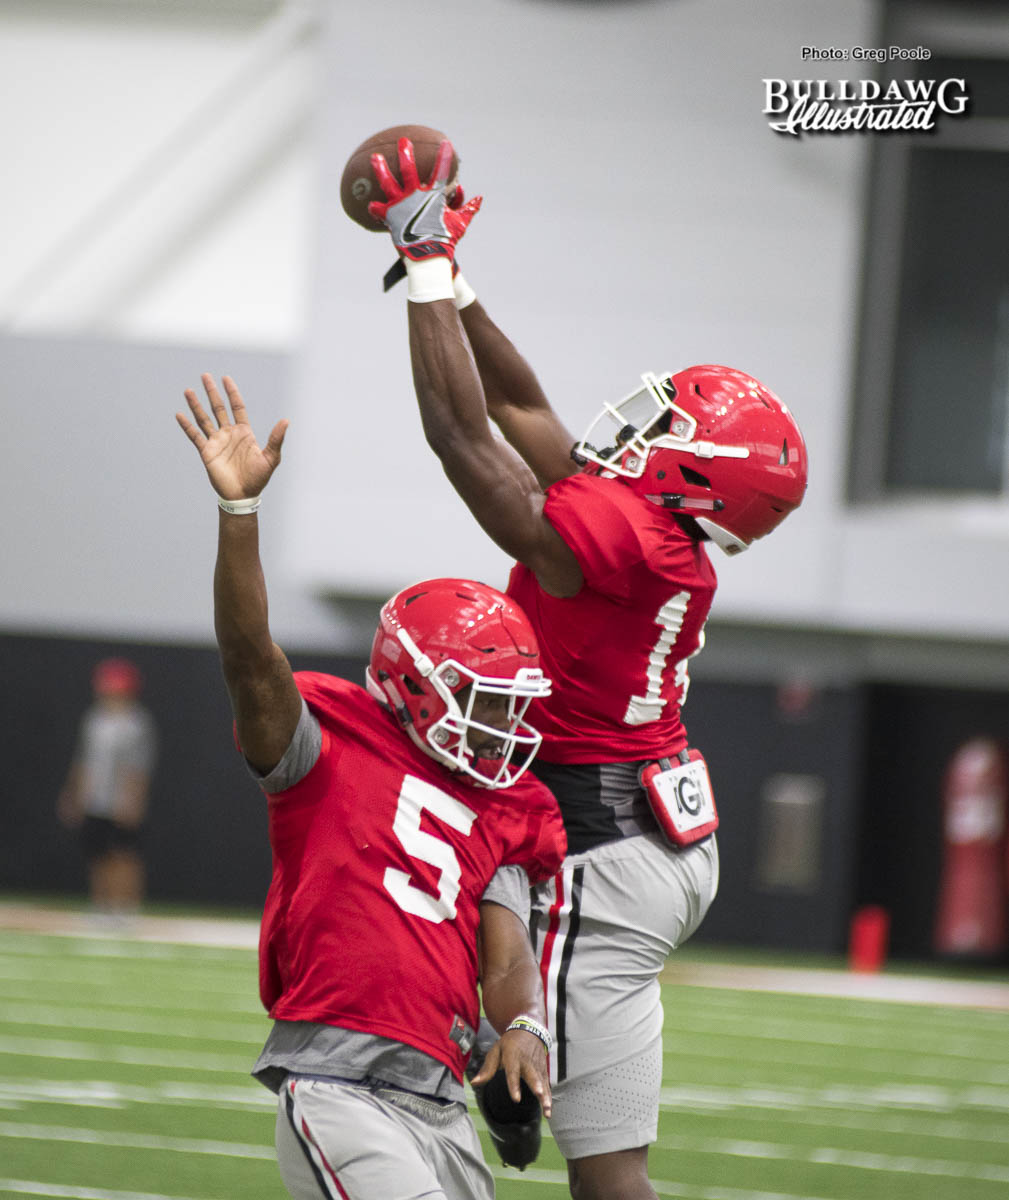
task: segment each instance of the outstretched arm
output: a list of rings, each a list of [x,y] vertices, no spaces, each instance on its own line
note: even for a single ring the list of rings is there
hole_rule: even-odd
[[[490,1050],[480,1071],[472,1080],[475,1085],[486,1083],[500,1068],[504,1068],[512,1100],[520,1100],[520,1078],[524,1080],[540,1101],[545,1115],[551,1116],[551,1100],[546,1048],[537,1036],[525,1030],[507,1028],[516,1018],[527,1017],[540,1026],[545,1024],[544,1004],[538,969],[526,926],[510,908],[486,900],[480,906],[480,971],[483,1005],[487,1018],[501,1037]]]
[[[407,304],[414,383],[426,439],[439,458],[445,473],[484,530],[501,548],[531,568],[546,591],[557,596],[574,596],[583,583],[576,557],[544,515],[544,491],[530,468],[512,448],[493,435],[473,354],[452,300],[437,300],[432,302]]]
[[[223,670],[235,717],[239,743],[247,760],[264,775],[277,765],[291,741],[301,713],[301,700],[286,656],[270,637],[266,586],[259,555],[258,516],[241,503],[259,496],[279,462],[287,421],[278,421],[262,451],[257,444],[239,390],[228,376],[222,378],[231,411],[230,417],[212,376],[204,375],[202,380],[214,419],[205,411],[193,390],[184,394],[195,423],[177,412],[177,422],[198,450],[217,497],[227,502],[238,502],[236,514],[222,508],[219,514],[218,551],[214,577],[215,628]]]
[[[461,320],[471,346],[484,391],[488,413],[509,443],[528,465],[543,488],[576,472],[578,468],[570,456],[575,440],[551,406],[532,369],[510,340],[491,319],[479,301],[474,298],[460,309]]]
[[[371,214],[385,223],[407,270],[410,347],[415,388],[427,441],[440,459],[448,477],[481,526],[500,547],[533,569],[545,590],[557,596],[573,596],[582,586],[582,574],[574,555],[544,515],[542,485],[521,457],[491,432],[483,390],[473,354],[455,306],[451,267],[457,243],[481,205],[479,196],[456,209],[449,206],[445,191],[452,154],[451,143],[443,141],[430,181],[420,182],[410,141],[401,138],[398,148],[401,186],[379,154],[372,157],[373,169],[388,199],[370,204]]]

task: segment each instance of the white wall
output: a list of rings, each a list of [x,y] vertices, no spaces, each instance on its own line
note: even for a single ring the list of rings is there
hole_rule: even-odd
[[[258,0],[217,0],[206,4],[177,0],[96,0],[75,4],[38,0],[0,6],[0,141],[6,149],[0,208],[0,332],[94,334],[135,340],[292,349],[303,331],[307,304],[315,157],[310,125],[317,98],[317,26],[311,7]]]
[[[174,421],[174,412],[184,408],[183,387],[198,387],[201,371],[230,372],[252,384],[246,395],[259,424],[268,429],[282,413],[289,372],[288,356],[210,347],[183,347],[47,337],[0,338],[0,392],[4,397],[4,436],[12,449],[0,474],[0,510],[3,514],[3,565],[0,592],[0,629],[146,640],[213,641],[211,589],[218,521],[218,507],[196,452]],[[355,631],[336,619],[329,606],[290,584],[280,563],[291,475],[282,468],[271,483],[260,518],[262,556],[269,584],[273,630],[285,646],[356,650]]]
[[[257,0],[91,0],[86,4],[34,0],[0,6],[0,138],[7,149],[0,215],[0,417],[6,451],[0,489],[4,521],[0,630],[212,642],[211,589],[217,510],[195,453],[173,422],[185,387],[198,385],[201,371],[236,374],[258,426],[268,428],[284,411],[290,363],[304,331],[311,273],[316,166],[313,120],[317,105],[319,37],[312,7]],[[357,648],[358,632],[320,600],[287,580],[280,558],[290,472],[278,473],[261,520],[274,632],[288,647]]]
[[[306,585],[386,590],[429,572],[471,573],[501,582],[507,563],[475,527],[423,445],[410,382],[402,292],[383,297],[378,281],[391,256],[387,238],[359,230],[338,209],[337,186],[345,157],[366,136],[385,125],[413,121],[446,129],[461,151],[463,184],[487,198],[459,253],[467,276],[491,311],[530,359],[564,418],[579,433],[604,401],[633,389],[639,373],[715,360],[740,367],[762,378],[794,408],[809,443],[813,479],[804,508],[765,543],[732,564],[718,556],[722,583],[717,612],[760,619],[811,621],[844,619],[836,604],[835,561],[857,276],[864,141],[854,138],[790,139],[771,133],[762,114],[762,77],[803,75],[799,46],[871,42],[875,5],[779,0],[755,5],[722,0],[586,5],[489,0],[476,10],[464,0],[441,0],[437,53],[395,54],[367,33],[372,19],[367,10],[342,11],[329,24],[326,55],[331,84],[325,98],[321,193],[330,198],[318,227],[320,266],[291,449],[299,507],[366,515],[323,536],[307,521],[294,531],[290,561]],[[409,27],[414,9],[408,0],[383,6],[391,27]]]
[[[690,0],[585,4],[555,0],[443,0],[421,7],[397,0],[380,5],[285,5],[269,0],[105,0],[85,5],[39,0],[0,7],[0,136],[10,149],[0,204],[0,333],[17,338],[98,339],[104,354],[155,343],[219,349],[180,357],[177,382],[163,359],[109,372],[108,392],[95,380],[79,395],[65,395],[66,373],[42,367],[28,395],[14,394],[3,362],[0,407],[9,439],[3,490],[19,519],[7,521],[0,627],[145,632],[152,637],[209,636],[206,586],[214,536],[198,473],[170,417],[194,371],[234,369],[223,347],[293,356],[290,394],[261,394],[262,379],[242,379],[258,427],[291,416],[288,452],[265,513],[276,633],[289,645],[351,637],[314,599],[319,592],[378,593],[443,570],[503,581],[506,564],[471,521],[423,444],[410,385],[402,291],[383,297],[379,280],[392,255],[384,235],[366,235],[341,214],[336,187],[346,154],[374,129],[407,120],[442,126],[457,140],[467,187],[487,197],[460,256],[483,301],[530,359],[564,417],[579,432],[603,400],[629,390],[640,371],[713,360],[735,364],[766,380],[795,410],[809,442],[812,481],[804,507],[768,540],[733,562],[719,557],[718,616],[796,624],[951,633],[996,637],[1009,635],[1007,523],[1003,504],[849,512],[842,506],[867,140],[854,137],[779,138],[761,113],[763,77],[833,74],[801,63],[799,46],[876,44],[879,0]],[[88,514],[81,528],[97,541],[62,587],[57,547],[67,539],[66,496]],[[147,478],[139,451],[156,462],[160,504],[139,522],[124,515]],[[107,440],[94,435],[110,412],[138,416],[141,433],[126,419]],[[42,458],[23,405],[37,406],[47,435]],[[139,566],[133,551],[139,527],[147,549]]]

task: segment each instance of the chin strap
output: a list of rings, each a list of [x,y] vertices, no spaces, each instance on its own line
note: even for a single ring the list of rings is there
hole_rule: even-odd
[[[724,508],[724,501],[717,499],[693,498],[687,497],[681,494],[663,493],[659,494],[648,494],[644,497],[652,503],[667,509],[687,509],[704,511],[721,512]]]

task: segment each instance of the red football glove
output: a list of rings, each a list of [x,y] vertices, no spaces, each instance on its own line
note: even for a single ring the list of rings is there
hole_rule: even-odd
[[[374,201],[368,205],[371,215],[385,224],[400,255],[415,261],[440,255],[453,261],[456,245],[483,202],[479,196],[462,205],[462,188],[456,188],[450,200],[445,193],[454,149],[448,140],[442,141],[429,182],[422,184],[419,180],[412,143],[406,137],[398,141],[399,168],[403,181],[402,188],[390,171],[383,155],[375,153],[371,159],[373,171],[386,197],[386,202]]]

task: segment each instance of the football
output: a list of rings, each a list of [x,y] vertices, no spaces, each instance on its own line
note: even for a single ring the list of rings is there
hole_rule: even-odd
[[[350,218],[367,230],[384,232],[385,226],[368,213],[368,204],[373,201],[382,201],[386,198],[372,170],[370,156],[377,152],[383,154],[392,174],[401,182],[398,159],[398,139],[408,137],[413,144],[420,182],[427,182],[433,170],[439,146],[446,136],[443,132],[421,125],[400,125],[383,130],[366,139],[350,156],[343,171],[340,187],[340,196],[343,209]],[[457,183],[459,161],[457,154],[453,153],[448,190],[453,190]]]

